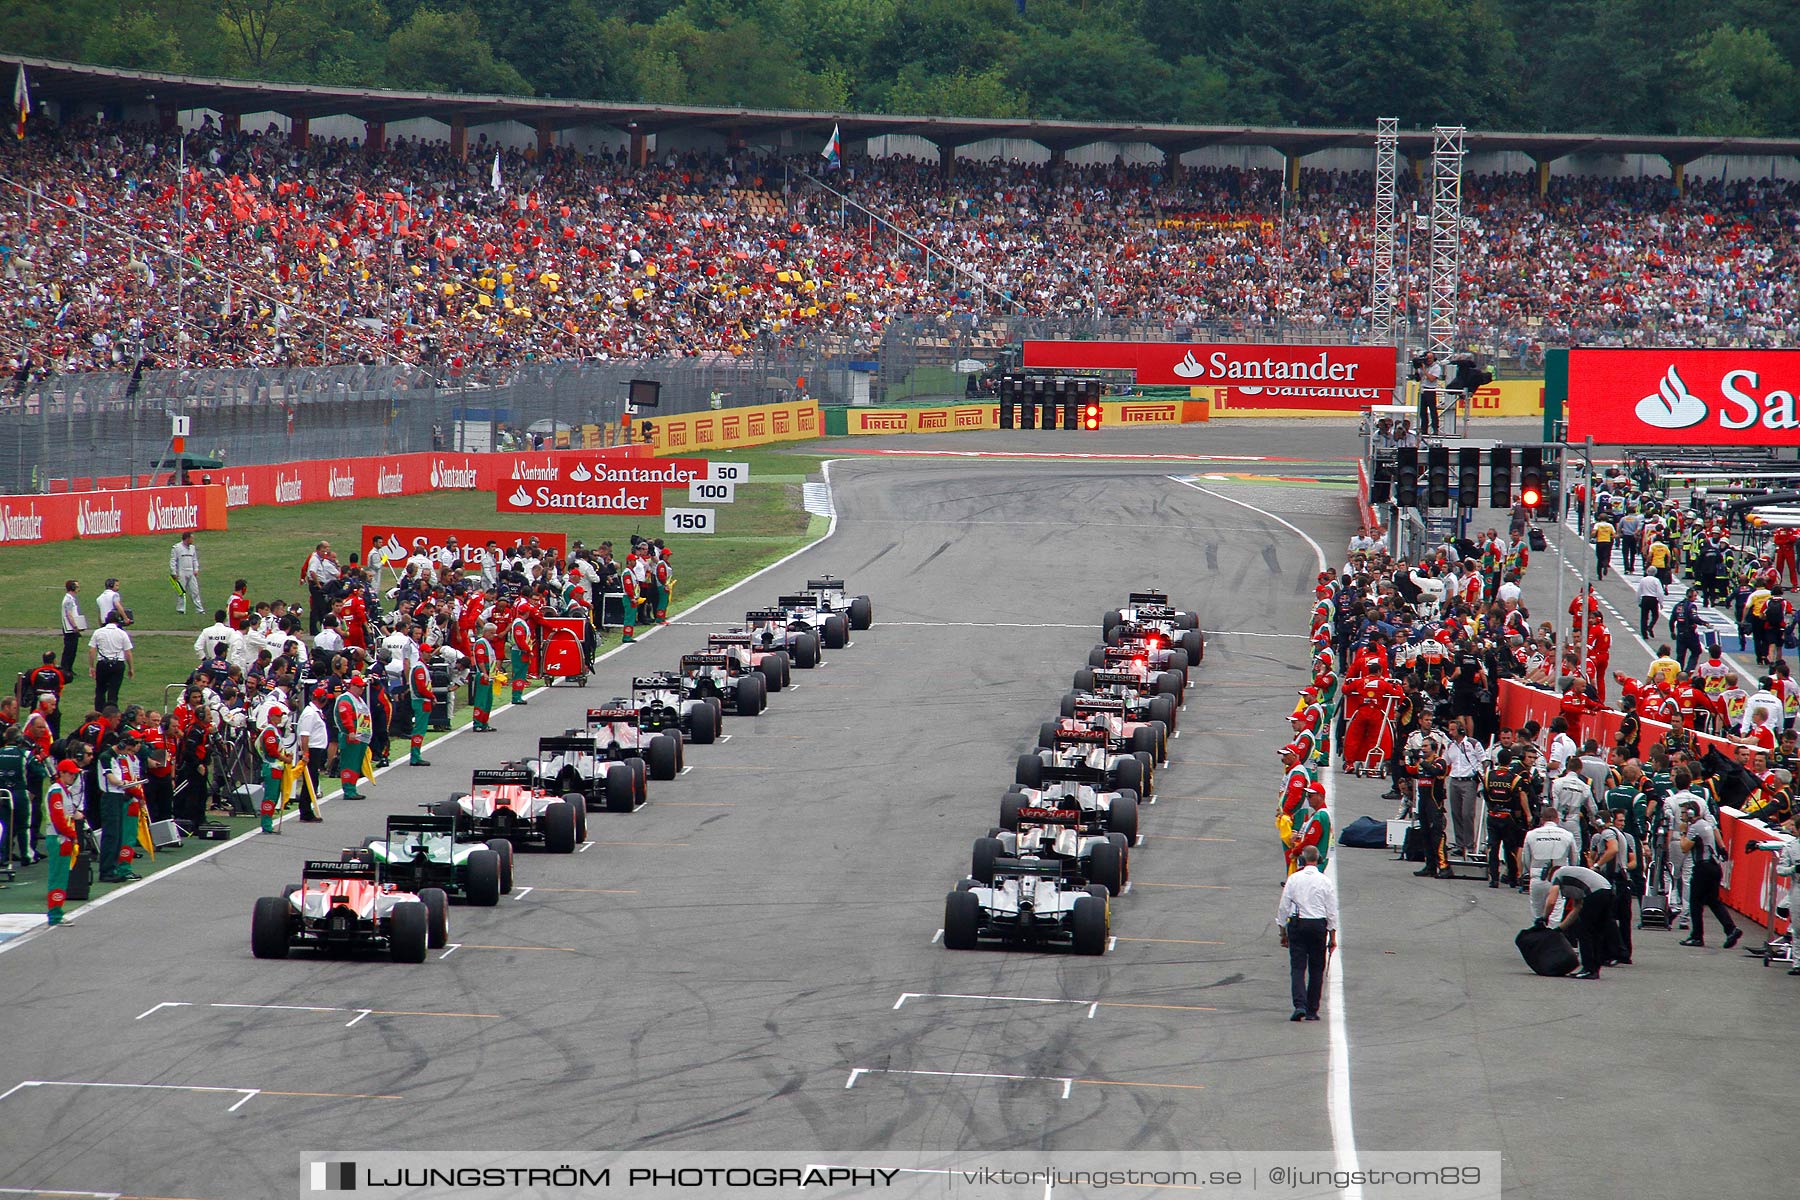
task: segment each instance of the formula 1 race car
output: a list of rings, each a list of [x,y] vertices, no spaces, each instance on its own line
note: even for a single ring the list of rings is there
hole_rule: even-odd
[[[647,783],[652,770],[635,747],[628,753],[613,742],[605,716],[621,712],[620,724],[631,721],[635,733],[636,711],[622,708],[588,709],[589,728],[568,730],[564,735],[539,738],[537,759],[524,761],[523,766],[543,787],[573,802],[578,795],[584,811],[632,812],[647,802]],[[673,760],[666,740],[655,747],[657,764],[662,767]]]
[[[516,848],[539,848],[552,853],[573,853],[586,834],[586,798],[580,793],[558,795],[540,784],[536,774],[525,762],[512,762],[495,769],[479,769],[472,772],[470,792],[457,794],[433,807],[434,814],[455,818],[457,836],[483,840],[505,838]]]
[[[1016,763],[1015,782],[1022,787],[1035,788],[1043,786],[1047,771],[1083,771],[1080,780],[1103,790],[1129,789],[1142,796],[1152,794],[1156,759],[1148,748],[1119,753],[1109,748],[1110,734],[1108,730],[1076,727],[1070,722],[1059,721],[1051,745],[1020,756]]]
[[[1014,809],[1015,827],[1000,829],[974,842],[970,876],[979,882],[992,884],[996,862],[1006,858],[1033,858],[1061,863],[1065,880],[1079,884],[1097,883],[1105,887],[1110,895],[1119,895],[1129,878],[1129,842],[1123,834],[1090,826],[1080,809],[1030,806]]]
[[[300,885],[289,885],[281,896],[260,897],[254,904],[251,936],[253,956],[260,959],[284,959],[292,948],[310,948],[341,955],[362,951],[386,952],[393,962],[423,963],[428,948],[447,944],[447,897],[441,889],[427,888],[416,894],[382,881],[382,869],[365,850],[349,850],[340,859],[305,861]]]
[[[1040,750],[1053,748],[1059,731],[1067,729],[1103,730],[1107,734],[1106,747],[1115,752],[1148,751],[1159,766],[1167,762],[1168,727],[1159,721],[1138,722],[1125,720],[1120,701],[1094,700],[1078,706],[1077,715],[1044,722],[1040,725],[1037,745]]]
[[[736,716],[757,716],[767,708],[768,676],[763,670],[751,666],[749,657],[741,645],[711,646],[706,650],[683,655],[678,662],[687,694],[700,699],[712,698],[719,702],[721,717],[727,705]]]
[[[1150,639],[1132,638],[1113,645],[1095,646],[1090,650],[1088,665],[1096,669],[1143,669],[1178,676],[1183,690],[1188,686],[1191,663],[1186,651]]]
[[[791,612],[783,607],[768,608],[746,612],[744,629],[736,632],[749,633],[753,648],[766,652],[787,651],[794,668],[813,669],[821,660],[822,638],[810,619],[813,611],[804,614]]]
[[[826,606],[818,593],[809,592],[778,595],[775,606],[789,613],[791,621],[817,631],[823,649],[841,649],[849,643],[850,623],[847,614],[834,612]]]
[[[1165,694],[1143,695],[1124,684],[1114,686],[1101,684],[1097,678],[1095,690],[1085,692],[1070,691],[1064,694],[1059,704],[1059,716],[1074,717],[1102,713],[1113,714],[1128,723],[1162,722],[1171,736],[1178,728],[1179,712],[1177,697]]]
[[[851,631],[867,630],[872,626],[873,618],[872,601],[865,595],[851,597],[847,593],[847,581],[830,575],[806,580],[805,590],[815,596],[824,610],[845,616]]]
[[[697,744],[710,744],[716,740],[722,727],[724,706],[719,697],[699,695],[699,688],[678,672],[658,672],[633,679],[631,703],[639,712],[639,728],[646,733],[670,733]]]
[[[753,670],[761,672],[766,679],[768,693],[778,692],[792,684],[792,661],[787,651],[764,648],[755,644],[756,639],[749,632],[740,630],[723,634],[710,634],[707,639],[706,652],[725,652],[737,660],[733,668],[733,674],[741,674]]]
[[[457,840],[455,818],[445,815],[389,816],[384,837],[367,838],[363,846],[382,870],[382,880],[400,889],[421,894],[434,888],[474,906],[496,906],[501,895],[512,891],[513,846],[505,837],[487,841]]]
[[[1078,668],[1073,677],[1073,687],[1076,692],[1122,690],[1131,694],[1145,696],[1160,694],[1175,697],[1179,705],[1186,681],[1181,673],[1154,669],[1144,660],[1127,655],[1117,659],[1107,658],[1105,666]],[[1117,652],[1105,647],[1104,654],[1111,655]]]
[[[1204,635],[1200,632],[1198,615],[1192,612],[1180,611],[1170,606],[1168,596],[1159,592],[1135,592],[1129,594],[1125,609],[1105,612],[1102,624],[1103,642],[1114,645],[1116,632],[1119,637],[1143,636],[1153,634],[1187,651],[1191,663],[1198,663],[1204,659]]]
[[[1014,784],[1001,798],[999,829],[1014,830],[1018,825],[1020,812],[1027,807],[1080,811],[1085,826],[1096,832],[1111,832],[1123,835],[1128,844],[1135,844],[1138,836],[1140,796],[1136,790],[1128,788],[1110,789],[1097,785],[1094,772],[1086,767],[1044,767],[1042,786],[1029,788]]]
[[[1081,955],[1104,955],[1110,937],[1110,899],[1105,887],[1097,883],[1075,885],[1065,878],[1061,862],[1032,858],[999,858],[994,861],[992,883],[966,879],[945,898],[944,943],[949,950],[976,949],[983,941],[1067,948]]]

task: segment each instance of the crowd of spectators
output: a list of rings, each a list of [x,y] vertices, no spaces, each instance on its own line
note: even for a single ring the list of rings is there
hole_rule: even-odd
[[[1371,187],[1367,173],[1303,172],[1299,193],[1284,198],[1278,170],[960,163],[947,179],[935,161],[852,158],[828,180],[851,204],[805,181],[818,162],[669,153],[635,169],[620,155],[503,153],[495,190],[491,146],[457,161],[444,144],[396,138],[379,150],[319,137],[298,148],[276,132],[226,134],[211,126],[185,136],[95,122],[67,128],[43,123],[0,149],[0,343],[23,372],[395,361],[423,363],[452,372],[528,360],[737,354],[831,338],[848,347],[873,345],[891,321],[908,318],[971,329],[1002,316],[1131,319],[1173,329],[1353,328],[1368,315]],[[1546,346],[1578,335],[1590,342],[1690,342],[1721,333],[1754,343],[1787,344],[1800,332],[1795,276],[1800,187],[1788,182],[1693,180],[1679,199],[1666,179],[1555,178],[1542,199],[1527,174],[1467,178],[1462,299],[1464,332],[1528,365]],[[1403,292],[1419,307],[1427,284],[1423,235],[1404,258]]]

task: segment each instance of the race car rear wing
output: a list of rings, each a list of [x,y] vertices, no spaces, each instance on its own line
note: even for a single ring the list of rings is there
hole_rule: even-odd
[[[745,619],[747,623],[767,622],[786,623],[789,615],[786,610],[779,608],[752,610],[746,612]]]
[[[994,876],[1024,876],[1058,878],[1065,874],[1061,860],[1006,858],[997,858],[994,863]]]
[[[1021,807],[1016,814],[1020,823],[1074,827],[1079,826],[1082,822],[1082,815],[1077,811],[1036,807]]]
[[[636,709],[625,704],[615,704],[586,710],[586,721],[590,726],[597,723],[607,723],[634,720],[637,715]],[[544,739],[540,739],[540,747]]]
[[[596,752],[596,739],[590,736],[578,736],[560,736],[539,738],[538,750],[540,757],[575,754],[592,754]]]
[[[520,763],[499,768],[477,769],[472,772],[471,787],[490,786],[531,786],[535,781],[533,774]]]
[[[634,691],[641,690],[662,690],[679,688],[682,682],[681,676],[677,673],[670,673],[666,672],[642,677],[634,677],[631,681],[631,686]]]
[[[1161,606],[1166,607],[1170,604],[1168,594],[1157,592],[1133,592],[1128,594],[1127,607],[1136,608],[1147,606]]]
[[[692,670],[714,669],[712,668],[729,669],[731,658],[725,654],[694,653],[680,656],[680,669],[684,674]]]
[[[1059,728],[1054,735],[1056,745],[1103,744],[1109,740],[1110,735],[1108,731],[1087,729],[1073,730]]]
[[[408,816],[390,816],[387,820],[386,825],[389,841],[393,840],[393,835],[398,833],[413,834],[454,834],[456,826],[456,819],[452,817],[427,814]]]
[[[805,586],[810,591],[847,591],[847,581],[831,576],[819,578],[808,579]]]
[[[1098,669],[1093,672],[1093,679],[1096,686],[1104,686],[1125,685],[1135,687],[1142,682],[1133,672]]]
[[[1105,648],[1104,652],[1105,662],[1126,662],[1133,661],[1138,658],[1137,648],[1129,646],[1110,646]]]
[[[378,868],[371,862],[339,860],[308,860],[303,864],[302,879],[336,879],[375,882],[378,876]]]
[[[820,606],[820,599],[817,595],[810,593],[800,593],[777,596],[776,603],[780,608],[788,610],[817,610]]]
[[[1126,703],[1122,699],[1107,697],[1085,697],[1074,700],[1074,716],[1078,718],[1104,713],[1110,714],[1114,713],[1123,714],[1126,710]]]
[[[1040,778],[1045,786],[1055,783],[1067,782],[1092,784],[1103,781],[1105,773],[1101,769],[1080,764],[1066,766],[1056,765],[1046,765],[1041,768]]]
[[[747,633],[730,633],[726,634],[708,634],[707,643],[708,647],[723,646],[750,646],[753,638]]]

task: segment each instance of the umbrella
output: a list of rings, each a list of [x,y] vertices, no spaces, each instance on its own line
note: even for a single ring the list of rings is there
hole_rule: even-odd
[[[566,423],[549,419],[542,419],[529,426],[527,430],[528,434],[546,434],[570,431],[572,427]]]

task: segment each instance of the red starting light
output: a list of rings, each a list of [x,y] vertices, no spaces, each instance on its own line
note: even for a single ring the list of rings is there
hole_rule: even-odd
[[[1089,402],[1082,408],[1082,429],[1089,431],[1096,431],[1101,427],[1102,413],[1102,408],[1099,402]]]

